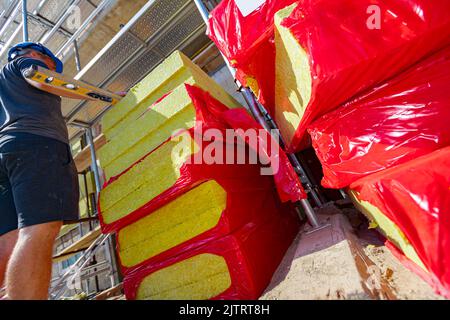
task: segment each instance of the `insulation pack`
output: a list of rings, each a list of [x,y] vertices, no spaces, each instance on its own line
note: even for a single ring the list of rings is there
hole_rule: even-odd
[[[322,183],[323,187],[339,189],[346,187],[360,178],[408,161],[450,145],[450,127],[448,122],[450,117],[450,47],[448,47],[418,63],[407,71],[392,79],[360,98],[321,117],[310,126],[309,131],[316,153],[323,166],[324,176]]]
[[[437,292],[449,298],[450,294],[450,271],[448,267],[450,260],[450,221],[448,217],[450,210],[450,147],[446,147],[416,159],[366,177],[357,181],[350,186],[351,193],[358,207],[370,217],[379,226],[381,230],[395,246],[400,251],[415,264],[408,264],[429,282]]]
[[[176,130],[193,128],[197,117],[191,98],[186,89],[186,85],[194,85],[207,91],[229,108],[235,108],[239,106],[234,99],[200,69],[179,52],[176,52],[141,82],[117,105],[105,115],[103,129],[107,129],[106,124],[118,121],[106,134],[110,141],[98,151],[98,156],[107,180],[118,175],[169,138]],[[115,134],[111,135],[112,128],[118,128]],[[179,75],[190,75],[188,79],[184,76]],[[159,83],[163,87],[156,87]]]
[[[306,131],[312,121],[378,84],[400,73],[427,55],[450,44],[450,2],[446,0],[431,1],[427,0],[301,0],[279,11],[275,17],[276,68],[275,95],[275,112],[274,117],[286,142],[288,151],[297,151],[310,144]]]
[[[217,181],[209,180],[166,203],[157,209],[148,211],[147,216],[120,229],[117,234],[118,251],[123,273],[127,275],[147,264],[153,264],[178,255],[183,252],[192,250],[203,244],[230,234],[252,221],[258,221],[277,216],[277,212],[281,209],[273,182],[269,179],[253,179],[246,181],[242,178]]]
[[[246,300],[259,298],[270,282],[272,276],[299,230],[298,217],[290,210],[278,210],[268,219],[261,216],[255,220],[246,224],[232,234],[209,242],[161,262],[148,264],[127,276],[124,282],[124,288],[127,299],[150,300],[170,299],[177,300],[231,299]]]

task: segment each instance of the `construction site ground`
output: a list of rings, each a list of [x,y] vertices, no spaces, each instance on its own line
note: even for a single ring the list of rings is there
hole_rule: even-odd
[[[376,230],[369,230],[369,221],[346,200],[339,203],[330,203],[317,211],[324,228],[314,231],[310,226],[305,225],[289,250],[273,278],[271,283],[261,299],[266,300],[343,300],[360,299],[371,300],[375,299],[390,300],[435,300],[444,298],[434,293],[433,289],[417,275],[402,265],[385,245],[385,240]]]

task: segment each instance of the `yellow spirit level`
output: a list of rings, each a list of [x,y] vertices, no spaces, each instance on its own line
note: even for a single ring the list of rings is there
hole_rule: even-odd
[[[98,88],[77,80],[69,79],[63,75],[41,67],[33,65],[24,72],[24,76],[28,79],[34,81],[48,85],[58,89],[62,89],[70,93],[76,92],[78,94],[86,97],[86,99],[93,99],[114,105],[120,101],[122,97],[105,90]]]

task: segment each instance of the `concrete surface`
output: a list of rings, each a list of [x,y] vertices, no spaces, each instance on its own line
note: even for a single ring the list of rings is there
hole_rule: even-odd
[[[352,251],[350,243],[346,237],[346,229],[351,228],[343,215],[336,215],[328,217],[321,215],[320,221],[331,225],[328,227],[308,234],[308,228],[302,230],[285,258],[262,299],[280,299],[284,300],[301,299],[370,299],[362,283]]]
[[[407,299],[443,299],[436,295],[428,284],[401,264],[384,245],[384,241],[379,234],[372,230],[368,230],[368,222],[355,208],[338,208],[331,203],[318,211],[321,222],[330,226],[309,234],[310,227],[306,225],[290,248],[266,291],[260,299],[265,300],[312,300],[380,299],[384,300]]]

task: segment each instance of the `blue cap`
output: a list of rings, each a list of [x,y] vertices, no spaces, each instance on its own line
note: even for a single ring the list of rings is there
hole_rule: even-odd
[[[52,59],[55,62],[56,66],[56,72],[61,73],[63,72],[63,65],[62,61],[55,56],[50,50],[41,44],[39,43],[27,42],[24,42],[17,44],[10,49],[8,53],[8,61],[11,61],[16,58],[20,50],[27,49],[33,49],[46,55]]]

